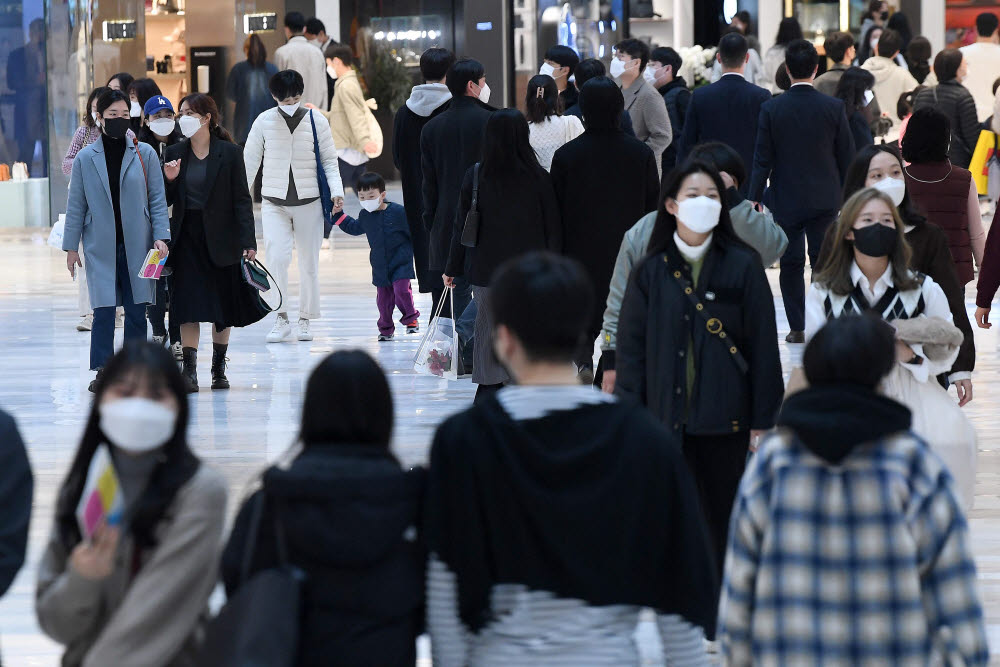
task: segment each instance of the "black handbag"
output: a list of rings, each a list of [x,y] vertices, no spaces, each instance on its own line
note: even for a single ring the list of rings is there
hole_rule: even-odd
[[[293,667],[297,660],[300,627],[301,591],[305,578],[304,572],[289,564],[283,527],[277,511],[273,515],[279,565],[274,568],[263,570],[249,577],[249,573],[265,504],[265,493],[261,491],[256,501],[245,547],[239,589],[207,627],[205,640],[196,663],[202,667]]]
[[[462,245],[468,247],[476,247],[478,243],[479,234],[480,214],[478,208],[478,199],[479,177],[480,163],[476,163],[473,168],[473,187],[471,207],[467,214],[464,225],[461,241]]]
[[[266,311],[271,312],[280,311],[283,300],[283,295],[275,283],[274,289],[276,289],[279,295],[279,301],[278,305],[272,308],[264,299],[260,297],[260,293],[269,291],[272,286],[273,277],[262,263],[255,259],[249,261],[245,256],[241,260],[241,274],[245,283],[257,291],[257,296],[261,305]]]

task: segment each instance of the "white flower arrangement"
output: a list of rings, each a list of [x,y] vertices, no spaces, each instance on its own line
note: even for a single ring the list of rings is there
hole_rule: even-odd
[[[717,50],[714,46],[707,49],[699,45],[679,49],[678,53],[684,61],[679,73],[684,78],[690,88],[696,88],[710,83]]]

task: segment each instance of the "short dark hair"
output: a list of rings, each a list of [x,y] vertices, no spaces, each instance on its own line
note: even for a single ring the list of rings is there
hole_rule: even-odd
[[[130,102],[129,97],[122,91],[114,89],[108,88],[97,98],[97,103],[96,108],[98,113],[103,116],[109,107],[116,102],[123,101],[127,106]]]
[[[745,10],[740,10],[733,18],[737,19],[747,27],[748,33],[751,26],[751,15],[749,11]]]
[[[844,60],[849,49],[854,46],[855,42],[854,38],[849,32],[834,32],[827,36],[824,42],[824,48],[827,56],[832,59],[835,63],[839,63]]]
[[[579,102],[587,129],[619,129],[624,111],[624,98],[620,88],[610,77],[603,76],[593,78],[586,82],[580,91]]]
[[[125,92],[135,79],[132,75],[127,72],[121,72],[111,75],[105,85],[106,87],[110,87],[110,83],[116,79],[119,81],[122,91]]]
[[[499,267],[491,282],[489,304],[495,326],[505,325],[522,344],[529,359],[533,361],[568,362],[572,360],[585,336],[592,314],[594,298],[592,285],[582,265],[577,261],[546,252],[533,252],[508,261]]]
[[[935,108],[927,106],[916,109],[911,116],[901,143],[902,155],[903,159],[911,163],[940,162],[948,158],[948,152],[951,135],[951,123],[949,117]]]
[[[353,51],[349,45],[337,43],[331,43],[326,49],[324,53],[325,58],[332,60],[332,59],[336,58],[340,59],[343,64],[350,67],[354,61],[354,56]]]
[[[749,48],[748,40],[742,34],[736,33],[730,33],[722,37],[717,50],[722,66],[732,69],[738,68],[744,64]]]
[[[576,67],[575,79],[575,83],[578,90],[582,89],[586,82],[595,77],[606,76],[607,70],[602,61],[594,58],[582,60]]]
[[[366,171],[357,178],[356,187],[357,192],[368,190],[376,189],[380,192],[386,192],[386,187],[385,182],[382,176],[376,172]]]
[[[907,47],[907,60],[911,62],[925,62],[930,59],[932,52],[932,48],[928,38],[921,36],[917,36],[912,39]]]
[[[303,94],[304,90],[304,80],[300,73],[294,70],[284,70],[277,73],[271,77],[268,83],[268,88],[271,95],[279,101]]]
[[[683,65],[683,61],[681,57],[673,48],[667,47],[658,47],[651,52],[650,61],[655,61],[660,63],[665,66],[671,66],[673,76],[679,76],[679,71]]]
[[[561,45],[554,45],[549,48],[544,55],[544,59],[557,63],[562,67],[569,67],[567,78],[574,75],[575,69],[580,62],[579,56],[575,50],[567,46]]]
[[[381,367],[365,352],[358,350],[341,350],[328,355],[310,375],[306,387],[299,438],[304,447],[343,445],[347,446],[370,445],[386,448],[390,446],[394,420],[391,390]],[[337,400],[331,402],[330,395],[337,395]]]
[[[463,58],[454,62],[449,69],[446,75],[446,85],[454,98],[465,96],[467,87],[470,82],[478,84],[478,81],[485,76],[485,67],[479,61],[469,58]]]
[[[726,172],[741,184],[745,183],[747,176],[745,163],[737,151],[727,144],[719,141],[714,141],[696,145],[687,157],[691,160],[704,162],[713,166],[720,172]]]
[[[933,66],[934,72],[938,79],[939,83],[942,83],[956,79],[958,71],[960,67],[964,56],[959,49],[951,48],[946,48],[936,55]]]
[[[975,20],[976,30],[980,37],[989,37],[993,35],[1000,26],[1000,21],[993,12],[984,12],[977,15]]]
[[[818,65],[818,55],[815,47],[810,41],[803,39],[796,39],[789,43],[786,48],[785,63],[791,78],[796,79],[807,79],[813,75]]]
[[[880,36],[877,47],[877,55],[882,57],[891,58],[902,49],[903,41],[902,36],[896,30],[890,29],[884,29]]]
[[[326,32],[325,26],[323,22],[317,18],[313,17],[313,18],[308,19],[305,25],[305,32],[310,34],[317,35],[321,32]]]
[[[853,384],[874,390],[895,366],[895,333],[893,328],[881,318],[870,315],[850,315],[831,320],[812,337],[803,354],[803,366],[807,380],[811,386],[838,384]]]
[[[614,46],[615,51],[622,52],[628,55],[633,59],[638,58],[640,62],[639,72],[641,73],[648,63],[650,54],[650,46],[640,39],[630,38],[622,41]]]
[[[794,41],[803,39],[803,33],[800,24],[796,18],[792,17],[786,17],[781,20],[775,42],[778,45],[787,45]]]
[[[450,50],[439,47],[432,47],[427,49],[421,54],[420,61],[420,70],[424,81],[439,81],[445,78],[448,70],[455,61],[455,56]]]
[[[284,20],[284,26],[288,28],[293,34],[303,32],[306,26],[306,20],[304,15],[300,12],[296,11],[286,13]]]

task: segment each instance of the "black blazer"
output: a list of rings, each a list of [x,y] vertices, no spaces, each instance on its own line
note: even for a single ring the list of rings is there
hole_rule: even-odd
[[[842,204],[842,188],[847,169],[854,156],[855,148],[843,101],[820,93],[810,85],[794,85],[788,91],[765,103],[761,109],[749,196],[752,201],[763,201],[772,211],[777,221],[803,220],[824,215],[834,216]],[[771,186],[764,191],[769,177]]]
[[[256,249],[253,207],[246,179],[242,148],[236,144],[212,136],[208,158],[207,175],[209,196],[203,212],[203,221],[209,253],[216,266],[223,267],[238,264],[245,249]],[[171,220],[171,237],[174,242],[179,239],[186,211],[186,184],[187,166],[192,158],[190,141],[184,141],[165,149],[164,156],[165,163],[181,158],[180,172],[176,180],[166,185],[167,203],[173,206]]]
[[[473,98],[467,96],[452,99],[448,109],[428,122],[422,130],[420,144],[423,181],[423,222],[430,235],[428,265],[430,270],[440,273],[445,269],[448,259],[453,223],[458,205],[460,189],[466,172],[472,165],[481,160],[485,126],[494,109]]]
[[[677,148],[677,164],[681,164],[696,145],[711,141],[719,141],[727,144],[739,153],[744,162],[748,173],[752,166],[758,128],[758,119],[762,105],[771,99],[770,92],[745,80],[742,76],[724,75],[719,81],[694,91],[690,101],[685,119],[683,132]],[[741,183],[741,192],[745,197],[749,191],[749,183]]]

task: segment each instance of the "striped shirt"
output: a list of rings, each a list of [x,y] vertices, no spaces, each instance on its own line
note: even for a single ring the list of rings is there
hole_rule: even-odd
[[[514,665],[582,667],[639,664],[639,654],[633,638],[642,608],[632,605],[591,606],[582,600],[559,598],[548,592],[527,590],[523,585],[503,584],[494,586],[491,593],[491,608],[495,620],[475,635],[461,621],[458,612],[456,575],[432,553],[428,571],[428,628],[431,636],[434,665],[447,667],[464,665],[508,667]],[[612,402],[616,399],[591,387],[574,386],[510,386],[498,392],[497,399],[511,418],[521,421],[541,418],[553,412]],[[692,625],[677,615],[657,615],[657,623],[667,663],[695,667],[708,664],[702,629]]]

